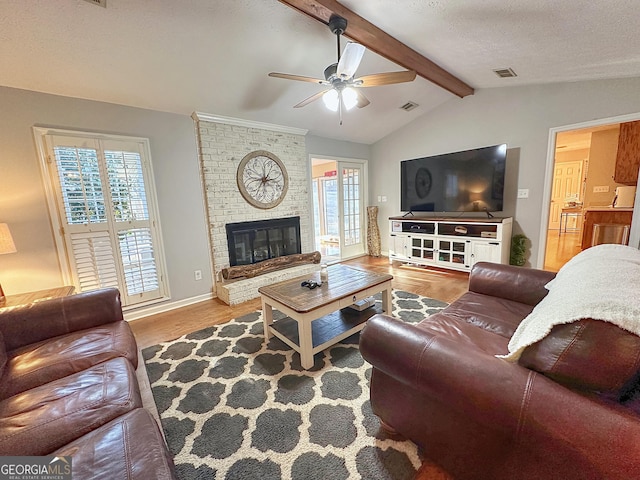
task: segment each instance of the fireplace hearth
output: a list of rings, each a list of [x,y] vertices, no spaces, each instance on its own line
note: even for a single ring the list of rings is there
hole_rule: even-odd
[[[231,223],[225,225],[227,238],[230,266],[247,265],[282,256],[301,253],[300,226],[300,216],[265,220]]]

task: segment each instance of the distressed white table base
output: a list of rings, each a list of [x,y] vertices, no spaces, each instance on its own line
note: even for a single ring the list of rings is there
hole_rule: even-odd
[[[312,327],[312,322],[348,306],[363,298],[382,292],[382,308],[385,313],[391,313],[391,280],[374,286],[366,288],[347,298],[337,299],[309,312],[298,312],[280,302],[261,294],[264,333],[267,341],[274,335],[300,354],[302,368],[308,369],[314,366],[313,356],[318,353],[363,329],[366,322],[361,323],[340,333],[313,348]],[[275,329],[273,325],[273,312],[274,308],[297,322],[299,344]]]

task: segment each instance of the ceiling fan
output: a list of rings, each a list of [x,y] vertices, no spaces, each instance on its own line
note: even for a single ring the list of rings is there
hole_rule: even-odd
[[[324,79],[274,72],[268,74],[273,77],[320,84],[330,88],[314,94],[295,105],[294,108],[303,107],[320,98],[330,110],[339,112],[340,124],[342,124],[342,109],[349,110],[355,106],[362,109],[371,103],[358,88],[387,85],[414,81],[416,75],[416,71],[405,71],[381,73],[354,78],[355,73],[361,61],[365,51],[365,46],[352,42],[348,42],[341,57],[340,36],[345,32],[347,25],[347,20],[333,13],[329,19],[328,25],[330,29],[337,37],[337,44],[338,62],[330,65],[324,70]]]

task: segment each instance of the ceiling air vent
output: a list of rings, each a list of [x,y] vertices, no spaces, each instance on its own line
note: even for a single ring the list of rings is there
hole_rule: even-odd
[[[87,1],[89,3],[106,8],[106,6],[107,0],[84,0]]]
[[[410,111],[418,107],[419,106],[417,103],[410,101],[409,101],[400,107],[400,109],[402,109],[406,111]]]
[[[508,78],[515,77],[518,75],[510,68],[507,68],[503,69],[499,69],[493,70],[495,74],[501,78]]]

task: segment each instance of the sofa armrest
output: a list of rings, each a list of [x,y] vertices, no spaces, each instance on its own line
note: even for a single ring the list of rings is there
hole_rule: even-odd
[[[492,427],[498,426],[502,430],[515,432],[522,395],[531,374],[535,373],[517,365],[511,364],[479,350],[472,344],[458,342],[389,316],[378,314],[370,318],[361,333],[359,345],[362,356],[377,369],[412,388],[455,408]]]
[[[3,334],[7,352],[20,347],[72,332],[86,329],[105,324],[124,320],[123,316],[119,291],[114,288],[108,288],[73,295],[65,297],[51,299],[25,305],[8,308],[0,311],[0,332]]]
[[[636,415],[620,405],[606,403],[596,397],[580,394],[558,384],[542,375],[513,363],[506,362],[476,348],[470,343],[464,343],[423,330],[419,327],[384,315],[377,315],[369,319],[361,334],[360,350],[364,358],[376,369],[415,390],[465,417],[470,421],[502,436],[508,444],[542,458],[549,456],[584,466],[586,470],[605,472],[609,478],[627,478],[640,470],[640,424]],[[376,392],[372,391],[372,405]]]
[[[469,278],[469,291],[501,298],[534,306],[546,296],[548,292],[544,286],[555,277],[555,273],[542,270],[485,262],[479,262],[474,265]]]

